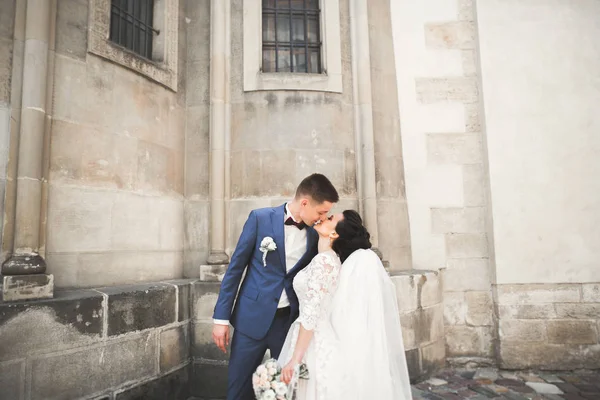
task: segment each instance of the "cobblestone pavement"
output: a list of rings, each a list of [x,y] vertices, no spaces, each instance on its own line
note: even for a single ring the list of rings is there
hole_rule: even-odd
[[[475,371],[459,370],[444,370],[427,381],[413,385],[413,394],[414,400],[455,400],[464,399],[475,400],[498,399],[521,400],[600,400],[600,371],[562,372],[533,372],[511,371],[499,371],[492,369],[480,369]]]

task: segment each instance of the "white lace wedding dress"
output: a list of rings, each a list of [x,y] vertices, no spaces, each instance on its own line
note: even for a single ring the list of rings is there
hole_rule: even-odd
[[[296,275],[293,285],[299,300],[300,314],[297,320],[292,324],[279,358],[280,365],[285,366],[291,360],[298,337],[300,325],[309,330],[314,330],[314,334],[304,357],[304,361],[308,369],[309,379],[298,379],[298,389],[295,397],[300,400],[325,400],[330,398],[327,394],[328,384],[327,373],[328,365],[335,347],[336,340],[331,325],[329,316],[332,296],[337,286],[337,281],[341,266],[340,258],[330,249],[315,256],[310,264]]]

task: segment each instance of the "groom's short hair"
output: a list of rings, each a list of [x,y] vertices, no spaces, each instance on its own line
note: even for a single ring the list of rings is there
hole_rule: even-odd
[[[298,198],[305,196],[309,197],[319,204],[323,203],[326,201],[333,203],[337,203],[339,200],[338,192],[328,178],[322,174],[316,173],[304,178],[297,188],[295,197]]]

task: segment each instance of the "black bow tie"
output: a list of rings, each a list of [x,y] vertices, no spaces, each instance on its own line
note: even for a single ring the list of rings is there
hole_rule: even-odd
[[[291,225],[295,226],[299,229],[301,230],[305,228],[306,226],[307,225],[303,222],[295,222],[291,216],[287,218],[285,222],[285,225]]]

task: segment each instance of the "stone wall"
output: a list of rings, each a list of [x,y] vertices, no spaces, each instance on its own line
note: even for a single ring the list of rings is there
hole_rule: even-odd
[[[488,243],[486,217],[487,213],[485,160],[483,143],[477,53],[476,26],[474,4],[469,0],[415,2],[402,0],[392,3],[392,15],[404,164],[405,169],[413,265],[417,269],[437,270],[444,267],[444,312],[447,355],[459,363],[473,361],[489,363],[493,357],[494,319],[492,313],[490,247]]]
[[[186,400],[188,396],[189,365],[189,299],[192,280],[181,280],[131,286],[120,286],[55,292],[55,299],[16,303],[0,303],[0,400],[41,400],[82,398],[114,400],[137,399],[165,399]]]
[[[593,284],[544,284],[498,285],[499,347],[499,367],[513,369],[536,368],[550,370],[581,369],[600,369],[600,283]]]
[[[97,28],[89,10],[90,2],[86,0],[57,1],[56,39],[53,100],[48,113],[52,115],[46,253],[49,273],[53,273],[58,287],[88,287],[175,278],[182,276],[183,238],[183,193],[185,105],[185,51],[179,51],[179,83],[176,92],[144,76],[89,52],[88,40]],[[180,1],[179,17],[179,46],[186,43],[185,1]]]

